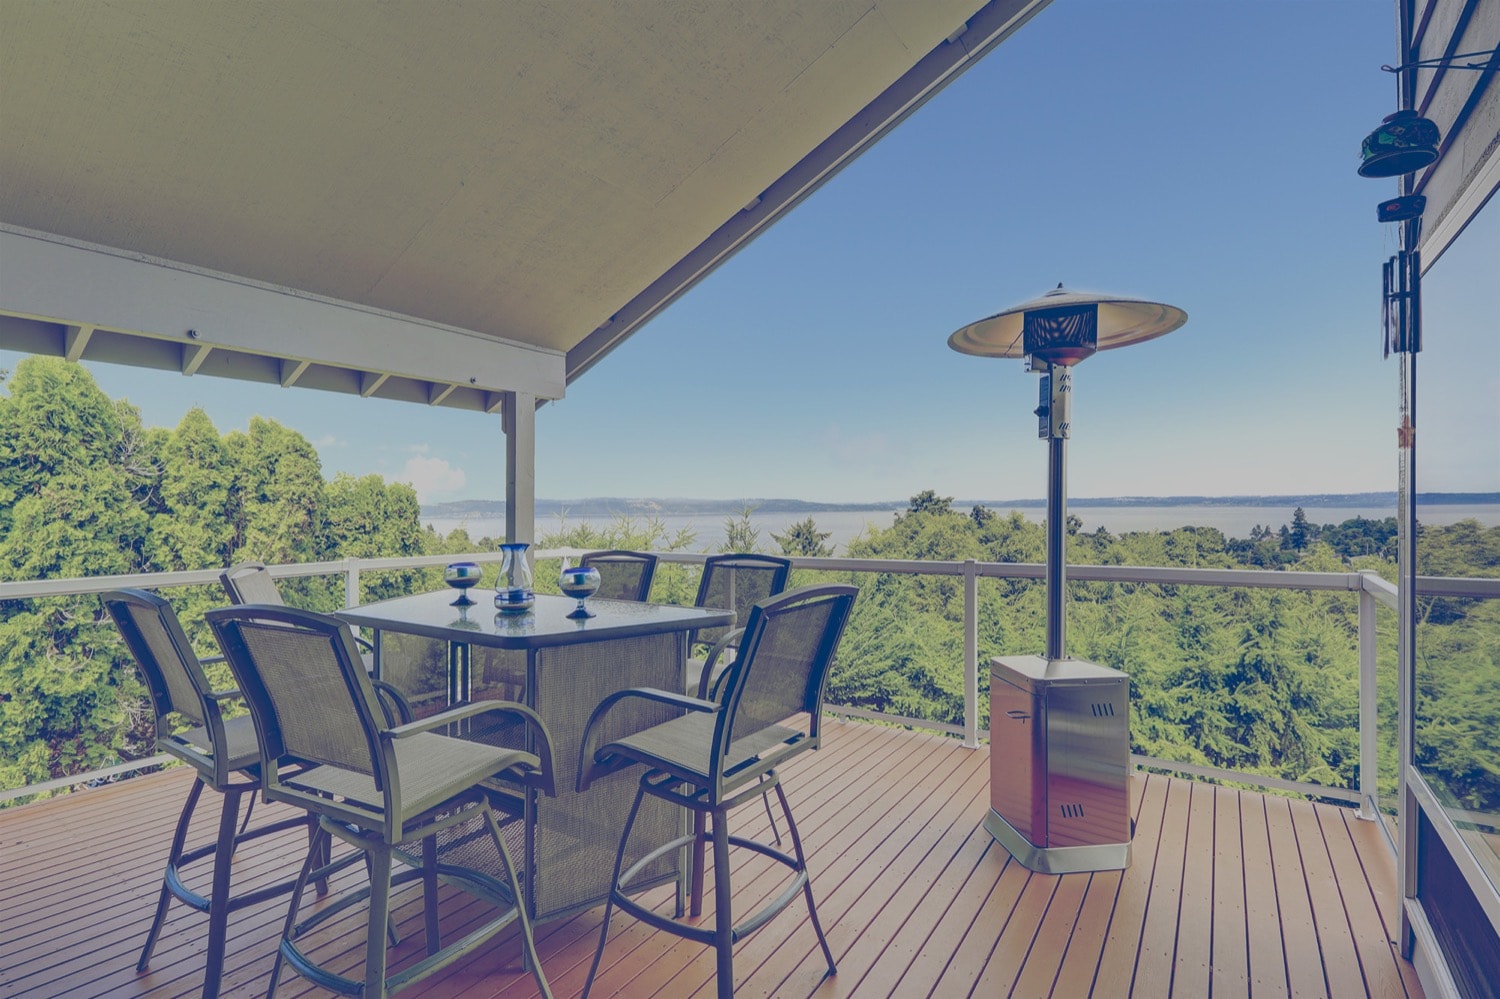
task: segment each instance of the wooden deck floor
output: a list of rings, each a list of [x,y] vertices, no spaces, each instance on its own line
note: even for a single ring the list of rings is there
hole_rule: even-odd
[[[1377,827],[1342,809],[1156,776],[1133,778],[1136,825],[1133,865],[1125,872],[1047,876],[1022,869],[980,826],[988,805],[988,758],[942,737],[831,721],[824,749],[792,763],[785,780],[806,843],[820,914],[838,962],[838,975],[826,978],[814,935],[796,905],[737,947],[735,963],[738,996],[1297,996],[1420,996],[1415,973],[1394,951],[1396,868]],[[170,831],[188,785],[181,769],[0,813],[0,996],[198,996],[207,920],[175,903],[149,971],[138,976],[133,967],[156,899]],[[651,931],[627,916],[616,916],[595,996],[712,996],[714,964],[710,949]],[[407,993],[479,999],[532,996],[535,984],[520,970],[518,945],[506,938]],[[257,997],[263,992],[286,899],[280,897],[232,915],[224,994]],[[602,908],[539,927],[538,946],[556,996],[578,995],[595,945]],[[274,881],[295,869],[305,840],[294,832],[247,847],[236,859],[236,886]],[[749,904],[776,889],[760,856],[738,857],[736,904]],[[420,948],[420,905],[416,889],[403,889],[396,912],[405,941],[395,954],[398,964]],[[358,967],[363,915],[357,910],[335,920],[328,949]],[[486,915],[484,907],[455,891],[445,895],[444,935]],[[764,832],[766,815],[756,804],[737,813],[743,832]],[[290,996],[317,992],[290,974],[278,994]],[[195,827],[211,837],[215,800]]]

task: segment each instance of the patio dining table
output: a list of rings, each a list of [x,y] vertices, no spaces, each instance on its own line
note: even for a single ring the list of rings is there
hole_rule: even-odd
[[[644,686],[683,690],[690,632],[735,623],[732,611],[592,598],[587,603],[596,616],[584,619],[568,618],[576,600],[538,593],[534,609],[522,615],[504,614],[492,610],[493,591],[473,590],[474,606],[455,608],[452,589],[397,598],[337,612],[346,623],[374,631],[376,675],[410,694],[454,703],[490,697],[520,701],[535,710],[546,723],[552,740],[556,798],[532,793],[525,803],[523,881],[530,913],[539,920],[563,916],[601,903],[608,894],[617,841],[633,799],[638,775],[627,770],[594,783],[583,795],[575,791],[583,729],[593,709],[603,698],[621,689]],[[644,803],[636,825],[641,844],[662,843],[679,836],[685,818],[679,810],[654,799]],[[643,702],[630,718],[618,711],[621,734],[671,719],[677,710]],[[665,857],[650,877],[663,882],[678,876],[678,861]],[[443,649],[434,657],[433,642]]]

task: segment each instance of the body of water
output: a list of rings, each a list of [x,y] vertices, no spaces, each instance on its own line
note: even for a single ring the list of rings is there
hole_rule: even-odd
[[[1113,534],[1200,526],[1215,527],[1231,538],[1246,538],[1257,524],[1275,530],[1290,523],[1294,508],[1259,506],[1183,505],[1093,507],[1069,504],[1069,513],[1081,519],[1086,533],[1104,527]],[[892,525],[896,510],[885,512],[862,510],[826,510],[811,514],[819,530],[830,533],[829,543],[842,555],[849,541],[870,528],[883,529]],[[667,515],[659,518],[670,536],[683,528],[695,533],[695,542],[689,550],[716,551],[725,539],[725,517],[710,515]],[[1433,525],[1445,525],[1472,518],[1487,526],[1500,526],[1500,504],[1424,504],[1419,512],[1421,522]],[[1357,517],[1379,519],[1396,515],[1394,507],[1320,507],[1303,505],[1308,520],[1316,525],[1335,524]],[[751,525],[759,531],[762,550],[776,550],[773,536],[810,515],[805,512],[766,512],[751,514]],[[459,527],[465,527],[472,538],[504,536],[504,518],[423,518],[442,534]],[[555,518],[537,520],[537,537],[583,523],[606,529],[613,521],[613,517],[569,517],[565,522]],[[1025,517],[1040,524],[1045,517],[1043,507],[1019,508]],[[998,514],[1009,510],[996,507]]]

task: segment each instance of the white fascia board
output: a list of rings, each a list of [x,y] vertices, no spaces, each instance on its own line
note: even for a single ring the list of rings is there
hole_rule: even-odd
[[[428,381],[472,386],[479,391],[519,391],[544,399],[560,399],[565,393],[565,355],[561,352],[364,307],[41,232],[0,224],[0,312],[84,329],[93,328]]]

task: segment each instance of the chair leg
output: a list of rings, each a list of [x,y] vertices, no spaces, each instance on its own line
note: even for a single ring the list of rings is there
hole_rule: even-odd
[[[324,837],[332,838],[314,823],[312,833],[313,837],[308,852],[292,891],[287,915],[284,925],[281,941],[291,941],[302,896],[312,871],[320,864],[323,849],[328,845],[321,842]],[[282,963],[284,956],[279,942],[267,986],[266,999],[274,999]]]
[[[809,911],[810,919],[826,959],[829,975],[836,974],[836,965],[816,912],[814,898],[811,886],[811,878],[809,874],[804,881],[804,891]],[[806,862],[799,836],[784,790],[778,781],[775,788],[781,806],[786,818],[793,847],[799,870],[806,873]]]
[[[243,837],[250,824],[256,801],[256,797],[252,796],[249,801],[243,821],[240,825],[236,838]]]
[[[717,992],[719,999],[733,999],[734,985],[733,958],[733,922],[731,906],[732,890],[730,872],[727,814],[725,810],[716,807],[712,814],[715,881],[715,942],[717,962]]]
[[[386,973],[387,960],[386,939],[390,912],[389,903],[391,864],[391,848],[384,843],[372,846],[368,854],[371,861],[371,878],[364,989],[361,995],[364,999],[385,999],[387,994]]]
[[[774,815],[772,811],[769,796],[769,792],[762,793],[762,799],[774,839],[775,844],[780,846],[782,842]]]
[[[630,834],[645,792],[643,786],[639,786],[623,830],[612,875],[610,892],[607,898],[606,907],[601,927],[599,941],[580,999],[587,998],[599,968],[606,942],[615,895],[620,892],[620,880],[626,848]],[[695,881],[695,892],[699,883]]]
[[[532,971],[543,999],[553,999],[551,990],[535,947],[533,928],[528,914],[526,901],[521,888],[514,864],[492,811],[486,808],[485,813],[492,837],[496,843],[516,905],[526,960]]]
[[[438,844],[435,836],[428,836],[422,840],[423,866],[424,920],[427,952],[430,956],[440,950],[440,933],[438,915]]]
[[[225,790],[214,857],[214,868],[211,894],[209,900],[209,928],[203,996],[207,999],[214,999],[218,994],[226,944],[227,924],[230,907],[230,878],[237,839],[236,827],[239,817],[239,800],[244,791]]]
[[[690,903],[690,915],[695,918],[700,917],[703,909],[703,886],[705,870],[705,844],[707,833],[705,814],[701,812],[694,812],[694,839],[692,851],[692,891]]]
[[[168,871],[174,869],[180,861],[190,821],[204,786],[203,781],[195,779],[186,800],[175,830],[167,862]],[[137,972],[144,971],[147,967],[172,897],[167,878],[165,874],[155,916],[149,929],[145,943],[137,964]]]
[[[309,850],[314,849],[319,841],[319,829],[317,817],[309,813],[308,818],[308,834]],[[318,867],[326,866],[331,858],[331,836],[328,841],[323,843],[323,848],[314,865]],[[321,877],[315,880],[315,890],[319,897],[325,896],[329,890],[329,880],[325,877]]]

